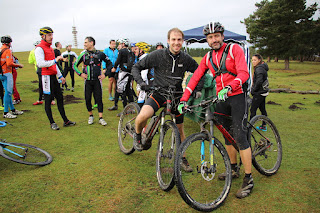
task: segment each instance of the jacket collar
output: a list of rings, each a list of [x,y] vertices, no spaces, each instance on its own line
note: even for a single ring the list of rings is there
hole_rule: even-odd
[[[52,45],[44,40],[41,40],[41,44],[43,44],[45,46],[50,47]]]

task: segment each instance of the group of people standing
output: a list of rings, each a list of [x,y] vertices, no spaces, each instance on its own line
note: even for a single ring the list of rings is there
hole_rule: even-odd
[[[96,50],[94,38],[89,36],[84,39],[84,50],[78,57],[68,44],[66,51],[60,55],[61,43],[56,43],[56,52],[51,47],[53,36],[53,30],[49,27],[44,27],[40,29],[41,42],[35,44],[34,57],[35,55],[36,66],[45,102],[45,110],[53,130],[59,129],[52,116],[51,106],[52,100],[56,98],[59,112],[64,121],[63,127],[74,126],[76,123],[69,120],[66,115],[63,104],[63,97],[59,82],[67,89],[65,78],[69,71],[72,78],[72,91],[74,86],[73,70],[85,81],[85,102],[89,116],[88,124],[94,124],[91,99],[93,95],[98,108],[99,118],[99,123],[104,126],[108,124],[103,118],[102,87],[102,80],[109,76],[109,100],[114,101],[114,106],[108,110],[117,110],[119,97],[121,95],[124,108],[128,102],[134,102],[133,80],[137,81],[139,94],[138,102],[142,108],[135,121],[134,148],[139,151],[144,150],[141,133],[147,122],[164,104],[165,98],[155,91],[150,97],[145,97],[145,91],[152,80],[155,87],[167,88],[171,85],[175,85],[178,91],[182,91],[182,80],[186,71],[194,72],[180,100],[179,108],[172,110],[176,115],[176,122],[182,141],[185,139],[182,110],[205,72],[210,70],[216,81],[217,96],[220,101],[216,107],[216,113],[232,116],[233,135],[240,149],[241,160],[244,166],[245,174],[242,184],[236,195],[239,198],[244,198],[250,194],[254,186],[251,171],[251,149],[246,136],[246,130],[242,126],[246,121],[248,112],[247,108],[246,93],[243,87],[249,76],[244,54],[239,45],[235,44],[226,57],[226,72],[222,74],[215,71],[214,67],[220,67],[221,57],[227,45],[224,41],[224,27],[218,22],[211,22],[203,28],[203,32],[212,51],[202,59],[200,65],[189,55],[181,50],[184,39],[184,33],[178,28],[169,29],[167,37],[168,48],[164,48],[163,44],[157,44],[157,50],[147,54],[151,46],[144,42],[132,44],[129,50],[130,43],[128,39],[118,39],[119,46],[116,50],[116,40],[110,40],[110,46],[103,51]],[[10,37],[2,37],[1,42],[3,43],[1,61],[2,73],[0,77],[6,92],[4,99],[4,117],[16,116],[23,113],[14,108],[11,97],[12,89],[12,67],[23,67],[23,65],[14,63],[10,46],[12,41]],[[265,108],[265,98],[268,94],[267,64],[263,62],[262,57],[258,54],[251,57],[255,72],[252,91],[253,99],[251,111],[251,119],[256,113],[257,108],[261,109],[262,114],[267,115]],[[239,169],[237,165],[237,151],[226,139],[226,148],[231,161],[233,179],[239,177]],[[183,162],[185,171],[192,171],[185,157]],[[222,121],[222,125],[229,131],[231,126],[229,121]],[[60,73],[62,60],[65,64],[64,75]],[[220,174],[218,179],[223,179],[226,174]],[[83,62],[82,71],[77,67]],[[259,129],[266,131],[264,124]],[[39,96],[38,105],[42,101]],[[12,113],[8,112],[10,107]],[[211,63],[207,63],[210,59]]]

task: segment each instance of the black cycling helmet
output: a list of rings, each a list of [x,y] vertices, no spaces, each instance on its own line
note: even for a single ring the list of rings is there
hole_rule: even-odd
[[[41,35],[50,34],[48,33],[53,33],[53,30],[49,27],[43,27],[39,30],[39,34]]]
[[[210,23],[204,26],[203,31],[203,33],[206,37],[209,34],[214,33],[218,33],[218,32],[222,34],[224,33],[224,27],[218,22],[214,22],[214,25],[213,22],[210,22]]]
[[[156,45],[156,47],[161,46],[164,48],[164,46],[162,42],[158,42]]]
[[[12,40],[11,36],[7,35],[3,36],[1,38],[1,43],[4,44],[8,44],[12,42]]]

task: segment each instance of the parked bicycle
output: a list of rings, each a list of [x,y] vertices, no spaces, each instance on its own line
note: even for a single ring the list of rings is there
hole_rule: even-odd
[[[49,164],[51,163],[53,159],[51,155],[47,152],[44,150],[34,146],[27,144],[19,143],[7,142],[6,139],[0,139],[0,155],[5,158],[12,161],[23,164],[30,165],[44,166]]]
[[[181,145],[176,155],[175,168],[175,179],[178,190],[181,196],[186,203],[193,208],[200,211],[211,211],[219,207],[226,199],[231,188],[232,176],[230,160],[227,152],[224,146],[214,135],[214,125],[219,130],[228,141],[239,151],[234,138],[218,121],[217,115],[209,111],[209,106],[217,102],[217,98],[210,97],[210,100],[204,100],[199,104],[187,107],[187,111],[192,112],[195,108],[200,106],[205,112],[205,121],[200,124],[200,132],[190,135]],[[281,164],[282,156],[282,148],[280,136],[274,123],[268,118],[262,115],[257,115],[248,122],[246,127],[248,131],[248,140],[252,149],[252,159],[254,167],[262,174],[267,176],[274,175],[278,170]],[[186,153],[190,165],[195,170],[191,173],[186,173],[182,168],[182,158]],[[258,128],[262,123],[266,125],[268,131],[263,131]],[[226,174],[225,180],[219,180],[217,175],[222,173]],[[204,127],[209,124],[209,131]]]
[[[157,92],[166,97],[166,107],[162,109],[158,116],[156,115],[151,118],[142,132],[142,143],[145,150],[150,149],[152,141],[157,131],[160,133],[156,158],[156,165],[157,177],[160,188],[165,191],[168,191],[172,189],[174,185],[174,161],[176,153],[181,141],[179,131],[175,123],[176,121],[175,116],[171,111],[178,103],[180,96],[177,98],[175,97],[177,93],[181,94],[181,92],[176,92],[174,86],[170,86],[167,91],[161,88],[152,89],[152,92]],[[119,121],[118,130],[118,141],[120,149],[126,155],[132,154],[135,150],[133,146],[133,135],[135,132],[135,120],[141,108],[135,103],[129,103],[124,109]],[[170,116],[170,120],[166,120],[166,115]]]

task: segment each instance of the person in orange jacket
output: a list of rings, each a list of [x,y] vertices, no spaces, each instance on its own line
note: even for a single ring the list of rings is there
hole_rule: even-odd
[[[5,90],[4,101],[4,110],[3,117],[12,119],[17,117],[17,115],[19,115],[23,114],[23,111],[16,110],[14,106],[12,101],[13,85],[13,80],[12,69],[17,67],[21,68],[25,67],[21,64],[18,64],[14,63],[13,58],[12,52],[10,48],[11,46],[12,39],[10,36],[6,35],[1,37],[1,43],[3,44],[0,49],[1,55],[0,65],[1,65],[0,75],[0,79]],[[11,109],[11,113],[9,112],[9,108]]]

